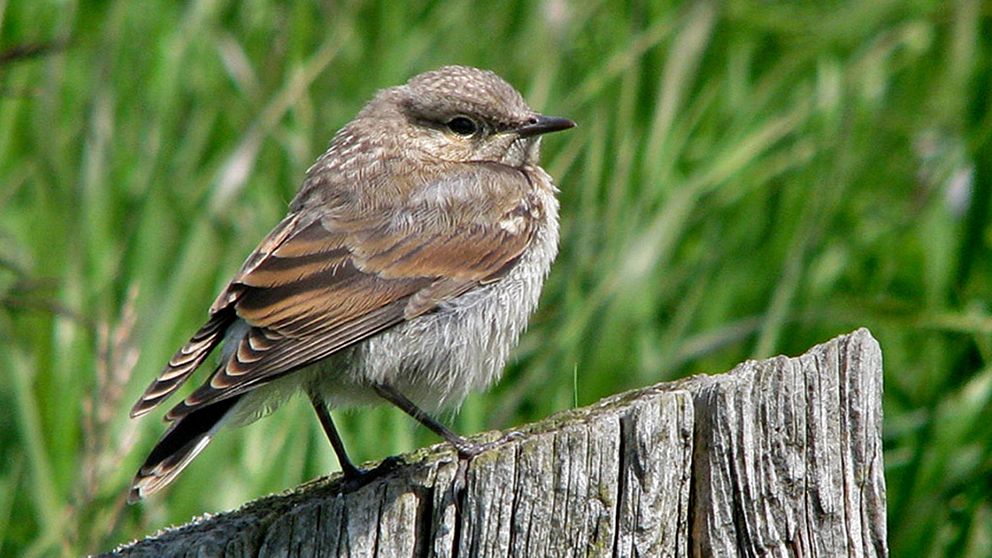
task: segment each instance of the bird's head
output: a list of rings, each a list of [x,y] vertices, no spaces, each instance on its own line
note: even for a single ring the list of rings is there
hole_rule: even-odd
[[[519,92],[493,72],[462,66],[447,66],[412,77],[406,84],[381,91],[363,110],[358,118],[390,121],[380,128],[389,132],[408,156],[431,158],[451,162],[494,162],[516,167],[537,164],[540,137],[546,133],[568,129],[576,125],[569,119],[540,115],[528,106]]]

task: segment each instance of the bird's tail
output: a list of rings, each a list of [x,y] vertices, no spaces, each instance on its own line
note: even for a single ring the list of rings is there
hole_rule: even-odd
[[[228,416],[241,396],[234,396],[200,408],[176,420],[157,443],[144,463],[139,469],[132,483],[128,499],[128,503],[134,503],[145,497],[158,491],[170,483],[208,444],[217,430]]]

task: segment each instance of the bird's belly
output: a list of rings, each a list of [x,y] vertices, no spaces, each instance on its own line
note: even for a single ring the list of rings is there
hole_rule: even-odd
[[[400,325],[371,339],[357,347],[348,373],[355,379],[390,383],[423,408],[435,410],[458,405],[470,391],[486,388],[500,376],[510,351],[516,343],[537,303],[544,274],[535,269],[522,269],[496,283],[480,287],[447,302],[435,311]]]

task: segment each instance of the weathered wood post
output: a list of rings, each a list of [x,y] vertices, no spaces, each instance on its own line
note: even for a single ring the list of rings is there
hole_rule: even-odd
[[[524,437],[463,463],[443,445],[406,455],[407,466],[351,493],[343,493],[335,478],[315,481],[288,493],[257,500],[236,511],[194,521],[116,550],[114,556],[397,556],[851,556],[887,556],[882,443],[882,366],[879,346],[867,330],[863,329],[815,347],[800,357],[745,362],[724,375],[696,377],[617,395],[585,408],[567,411],[523,429]]]

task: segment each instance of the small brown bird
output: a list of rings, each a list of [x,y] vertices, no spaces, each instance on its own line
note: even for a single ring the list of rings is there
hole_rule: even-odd
[[[167,486],[209,442],[221,425],[245,424],[266,413],[300,388],[307,394],[348,478],[365,474],[349,460],[328,409],[388,400],[451,443],[463,457],[474,455],[486,448],[456,435],[425,412],[459,405],[470,391],[487,387],[500,375],[506,359],[537,304],[543,282],[556,255],[559,237],[557,189],[539,163],[540,135],[573,127],[572,120],[536,114],[513,87],[491,72],[468,67],[450,66],[415,76],[404,85],[382,90],[333,139],[328,149],[310,169],[286,216],[254,251],[211,306],[207,322],[180,348],[130,411],[133,418],[149,412],[176,391],[220,344],[220,363],[205,383],[165,415],[170,425],[135,476],[129,498],[132,503]]]

